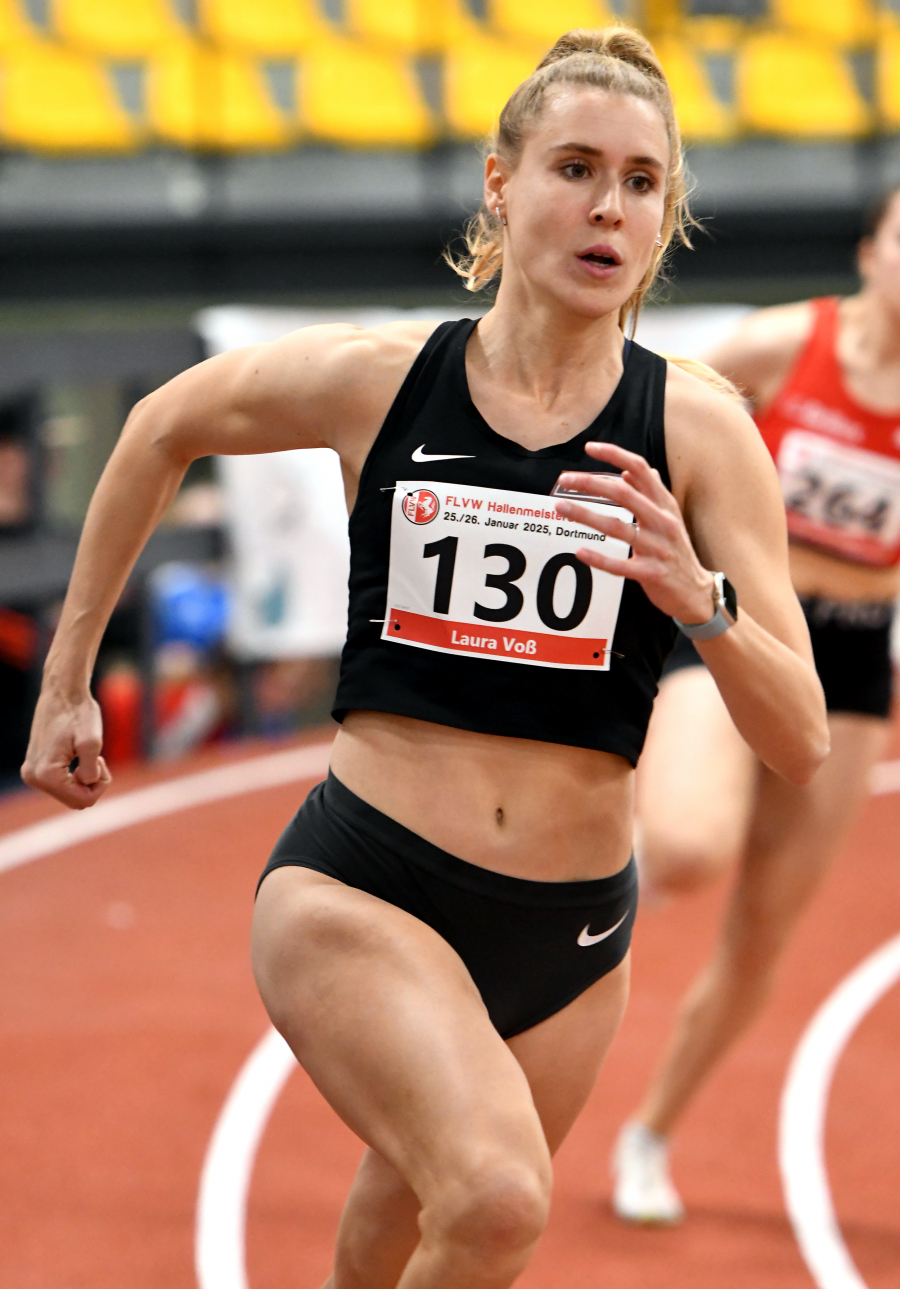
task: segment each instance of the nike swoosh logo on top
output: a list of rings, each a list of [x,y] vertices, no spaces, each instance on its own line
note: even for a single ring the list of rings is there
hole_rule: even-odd
[[[423,451],[425,444],[423,443],[419,448],[412,452],[411,459],[417,463],[458,459],[474,459],[475,454],[425,454]]]
[[[618,922],[610,929],[602,933],[593,936],[589,934],[589,924],[586,925],[579,935],[577,942],[580,947],[589,947],[598,943],[610,937],[624,922],[628,915],[627,911]]]

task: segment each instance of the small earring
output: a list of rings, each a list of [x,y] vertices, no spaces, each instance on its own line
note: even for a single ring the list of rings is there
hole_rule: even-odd
[[[661,238],[657,237],[656,242],[656,246],[661,247],[663,246],[663,242]]]

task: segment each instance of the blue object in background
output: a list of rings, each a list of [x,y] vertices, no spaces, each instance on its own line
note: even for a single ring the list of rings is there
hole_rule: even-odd
[[[155,645],[161,645],[176,642],[185,643],[201,650],[212,648],[224,638],[229,619],[230,599],[228,589],[221,579],[192,564],[174,562],[157,567],[150,580],[150,587]]]

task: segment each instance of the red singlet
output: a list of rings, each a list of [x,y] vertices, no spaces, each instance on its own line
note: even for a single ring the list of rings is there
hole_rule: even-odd
[[[834,297],[811,301],[814,319],[812,331],[786,380],[770,407],[756,417],[757,425],[778,467],[791,538],[852,561],[881,567],[900,563],[900,410],[890,416],[863,408],[846,390],[836,354],[840,300]]]

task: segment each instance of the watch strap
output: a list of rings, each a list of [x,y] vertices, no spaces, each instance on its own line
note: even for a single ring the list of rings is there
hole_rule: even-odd
[[[726,616],[718,606],[712,618],[705,623],[695,624],[685,624],[674,618],[672,620],[685,637],[693,641],[707,641],[714,638],[728,630],[733,624]]]

